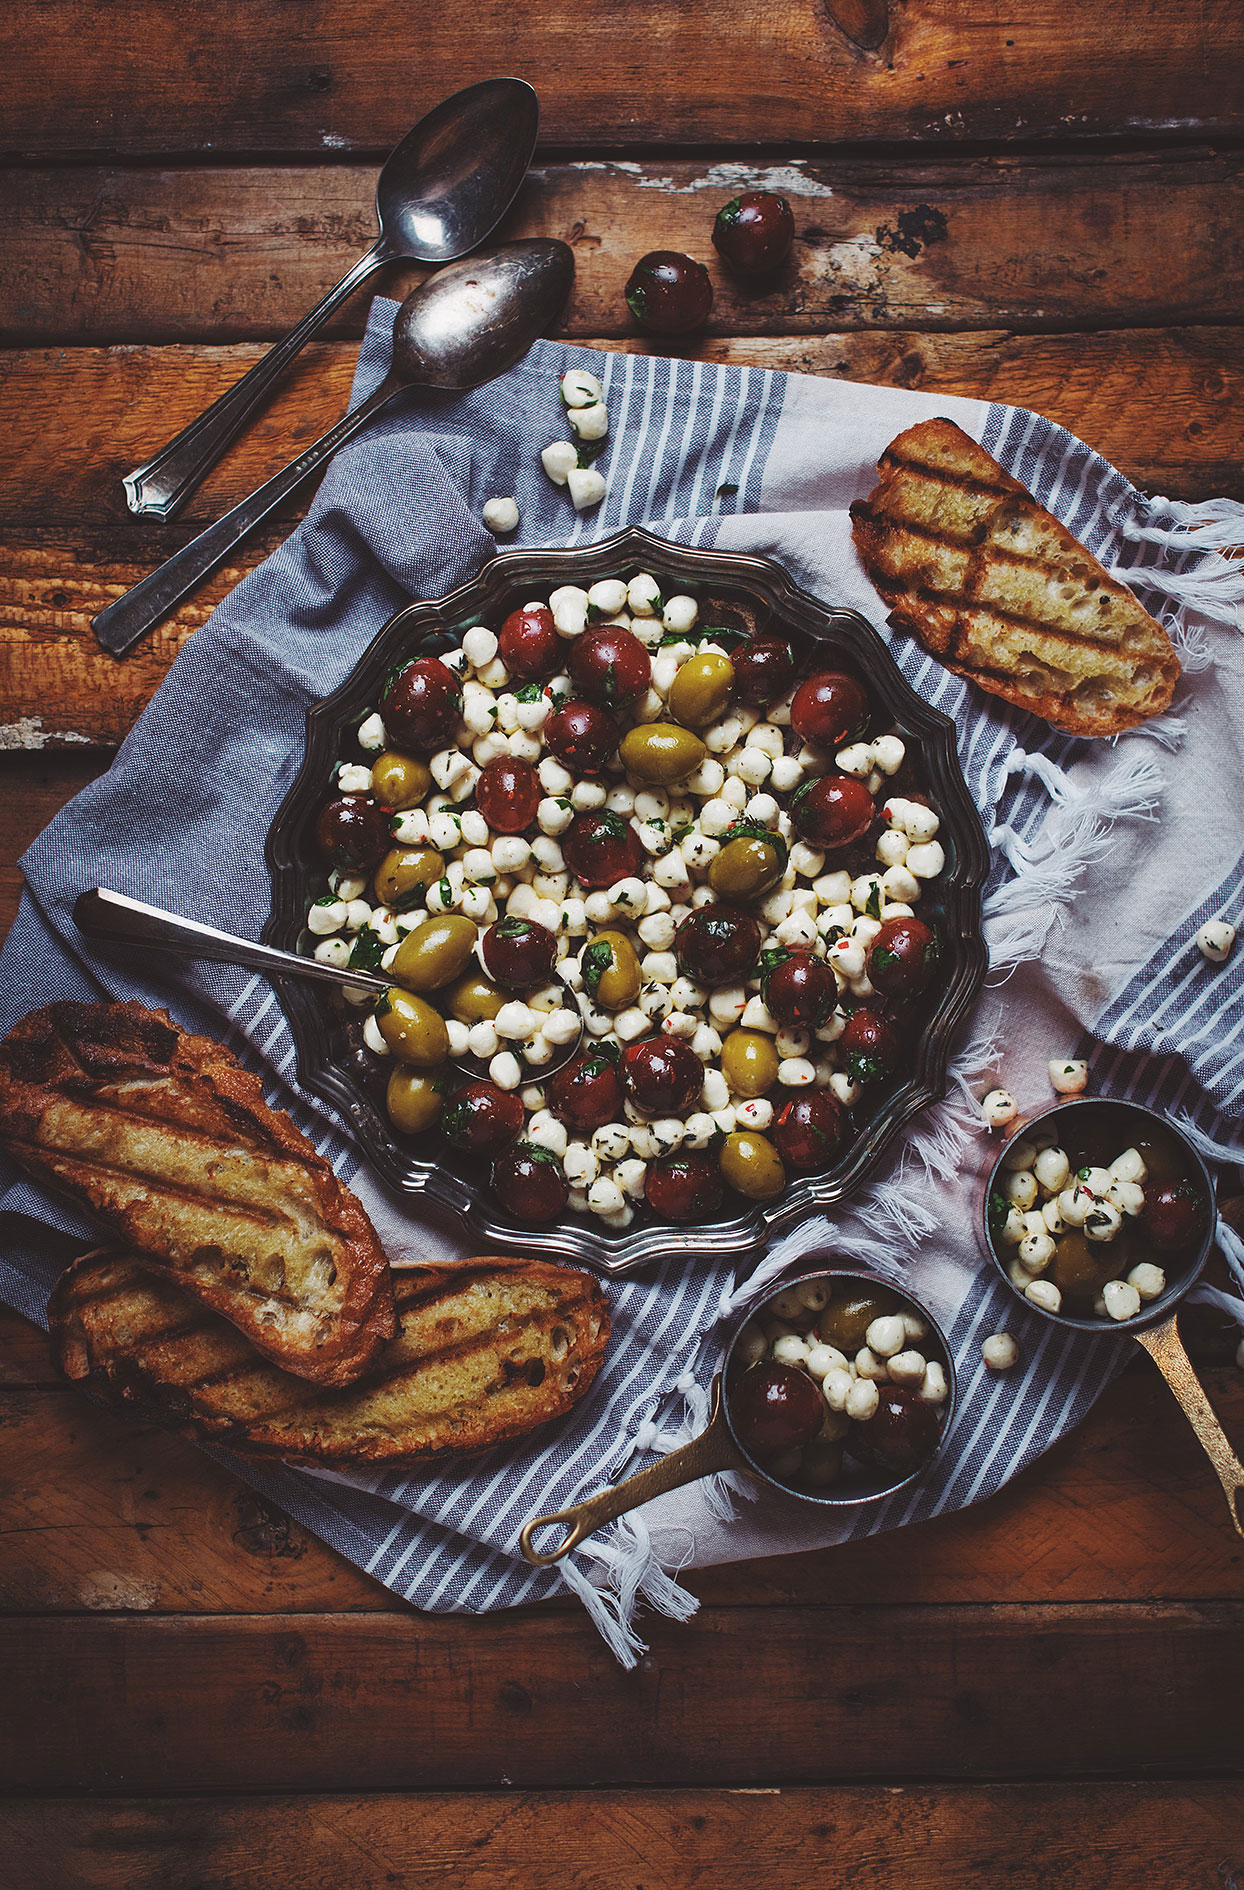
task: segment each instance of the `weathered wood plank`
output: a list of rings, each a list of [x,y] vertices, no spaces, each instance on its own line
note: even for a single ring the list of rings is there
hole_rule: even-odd
[[[355,350],[343,343],[311,347],[283,392],[189,504],[184,520],[163,527],[128,517],[120,494],[119,475],[217,394],[257,357],[256,346],[16,351],[0,360],[0,432],[9,446],[0,468],[0,512],[9,522],[0,550],[0,744],[59,743],[79,735],[100,746],[119,742],[160,681],[180,644],[232,585],[276,543],[298,510],[291,504],[281,525],[246,547],[121,664],[100,650],[89,629],[89,617],[336,419],[347,397]],[[1244,494],[1244,350],[1238,328],[1201,328],[1072,335],[853,333],[801,338],[716,340],[699,349],[702,357],[1033,405],[1087,438],[1140,485],[1181,497]],[[602,343],[642,350],[642,343]]]
[[[0,1400],[7,1470],[0,1474],[0,1531],[6,1548],[0,1575],[0,1609],[12,1612],[316,1613],[403,1606],[185,1441],[131,1416],[117,1418],[55,1380],[41,1333],[25,1348],[8,1339],[12,1316],[5,1319],[5,1384]],[[907,1532],[907,1553],[895,1555],[892,1536],[867,1539],[827,1551],[689,1573],[686,1584],[710,1605],[900,1604],[1238,1598],[1243,1588],[1244,1561],[1212,1474],[1156,1374],[1146,1369],[1113,1385],[1082,1429],[989,1503]],[[1244,1435],[1244,1378],[1229,1366],[1205,1374],[1205,1383],[1232,1436]]]
[[[943,143],[1237,128],[1244,116],[1238,84],[1244,21],[1232,0],[1167,0],[1121,17],[1103,1],[1035,0],[1013,24],[986,0],[963,0],[952,9],[758,0],[725,9],[687,0],[673,11],[659,0],[631,0],[623,15],[549,0],[538,10],[485,0],[460,16],[423,3],[394,11],[375,0],[315,0],[294,10],[222,0],[123,0],[103,10],[91,0],[26,0],[9,11],[10,49],[0,64],[0,114],[5,150],[26,157],[106,154],[314,153],[386,149],[430,104],[475,77],[510,71],[537,86],[547,143],[607,149],[648,144],[700,145],[927,139]]]
[[[872,1890],[990,1890],[1019,1877],[1046,1890],[1095,1890],[1136,1881],[1157,1890],[1219,1890],[1244,1869],[1241,1789],[1231,1782],[1216,1781],[944,1787],[855,1786],[771,1791],[595,1791],[591,1793],[501,1793],[210,1799],[16,1799],[0,1804],[0,1864],[7,1858],[9,1883],[35,1890],[166,1890],[170,1883],[210,1884],[216,1890],[372,1890],[395,1884],[466,1886],[475,1890],[643,1890],[752,1890],[759,1873],[773,1890],[800,1890],[865,1875]]]
[[[55,754],[33,752],[6,754],[0,757],[0,795],[4,802],[6,831],[0,857],[0,940],[5,936],[16,914],[23,880],[16,861],[24,850],[68,799],[97,776],[107,762],[96,749],[77,754],[72,750]],[[4,1367],[0,1363],[0,1383],[4,1378]]]
[[[822,158],[777,165],[658,159],[549,164],[532,172],[502,235],[556,234],[576,247],[576,283],[561,329],[569,337],[633,334],[622,290],[636,257],[653,248],[681,249],[705,259],[716,288],[711,334],[814,334],[858,328],[1039,330],[1237,320],[1244,301],[1244,161],[1201,153],[1178,157],[972,159],[903,164]],[[0,330],[32,342],[262,341],[298,320],[373,239],[374,166],[350,164],[242,169],[62,168],[12,172],[0,179]],[[709,239],[716,208],[747,183],[782,190],[793,204],[798,237],[792,260],[774,281],[748,284],[720,265]],[[358,295],[326,334],[359,335],[368,305]],[[384,292],[398,295],[421,274],[413,266],[384,276]]]
[[[373,1791],[626,1784],[825,1783],[875,1778],[1194,1777],[1238,1770],[1244,1607],[1170,1604],[1124,1607],[765,1610],[763,1639],[753,1609],[708,1609],[685,1625],[648,1621],[652,1650],[635,1674],[622,1673],[586,1618],[550,1613],[493,1616],[469,1622],[416,1616],[51,1618],[0,1621],[7,1710],[0,1720],[0,1764],[10,1792]]]

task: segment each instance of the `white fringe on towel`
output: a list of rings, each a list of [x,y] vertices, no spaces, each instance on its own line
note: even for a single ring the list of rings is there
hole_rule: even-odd
[[[1130,585],[1151,585],[1178,603],[1244,629],[1244,624],[1244,504],[1224,498],[1188,503],[1159,498],[1152,499],[1148,513],[1163,512],[1175,520],[1174,530],[1147,523],[1135,516],[1119,520],[1123,534],[1132,541],[1166,547],[1176,551],[1198,553],[1191,569],[1179,572],[1167,566],[1151,571],[1136,567],[1114,569],[1110,575]],[[1236,558],[1221,555],[1234,550]]]

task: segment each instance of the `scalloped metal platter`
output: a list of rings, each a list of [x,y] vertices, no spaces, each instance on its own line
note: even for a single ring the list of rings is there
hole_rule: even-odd
[[[539,591],[647,570],[685,590],[738,601],[768,627],[817,645],[858,672],[918,761],[918,773],[939,814],[947,867],[922,900],[921,916],[935,918],[941,933],[945,976],[924,998],[910,1064],[870,1091],[852,1114],[857,1132],[835,1165],[821,1174],[794,1178],[779,1200],[687,1229],[654,1222],[642,1211],[628,1230],[614,1234],[590,1218],[570,1214],[554,1226],[529,1226],[507,1218],[467,1156],[458,1155],[435,1132],[415,1139],[394,1131],[384,1111],[385,1073],[361,1043],[361,1013],[301,980],[273,980],[297,1045],[299,1081],[337,1112],[381,1177],[402,1192],[460,1216],[472,1239],[504,1250],[540,1252],[618,1276],[683,1253],[740,1263],[802,1219],[844,1200],[868,1180],[911,1117],[941,1095],[954,1040],[982,985],[988,960],[981,930],[981,890],[989,869],[989,847],[958,763],[953,724],[910,689],[876,631],[857,612],[826,606],[795,585],[776,562],[755,556],[680,547],[633,527],[585,548],[505,551],[487,562],[477,577],[441,600],[411,604],[389,620],[342,687],[309,711],[306,759],[269,832],[266,848],[274,899],[263,942],[292,950],[306,949],[306,908],[326,887],[326,873],[313,833],[336,763],[357,757],[356,731],[396,661],[450,647],[476,622],[497,623]]]

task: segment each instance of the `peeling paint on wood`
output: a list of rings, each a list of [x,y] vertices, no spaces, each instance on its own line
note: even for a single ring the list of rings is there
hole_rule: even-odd
[[[34,751],[77,744],[90,745],[96,738],[83,733],[45,729],[42,718],[25,716],[16,722],[0,726],[0,751]]]

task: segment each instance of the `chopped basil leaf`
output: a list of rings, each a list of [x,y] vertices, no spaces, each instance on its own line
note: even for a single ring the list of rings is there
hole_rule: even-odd
[[[536,680],[524,685],[514,692],[516,701],[520,703],[531,703],[541,700],[544,692],[544,685]]]
[[[382,969],[381,961],[386,948],[378,933],[366,926],[356,935],[351,948],[348,964],[352,968],[376,972]]]
[[[613,951],[609,942],[598,940],[587,946],[581,955],[580,962],[585,987],[593,998],[597,995],[602,977],[613,965]]]

